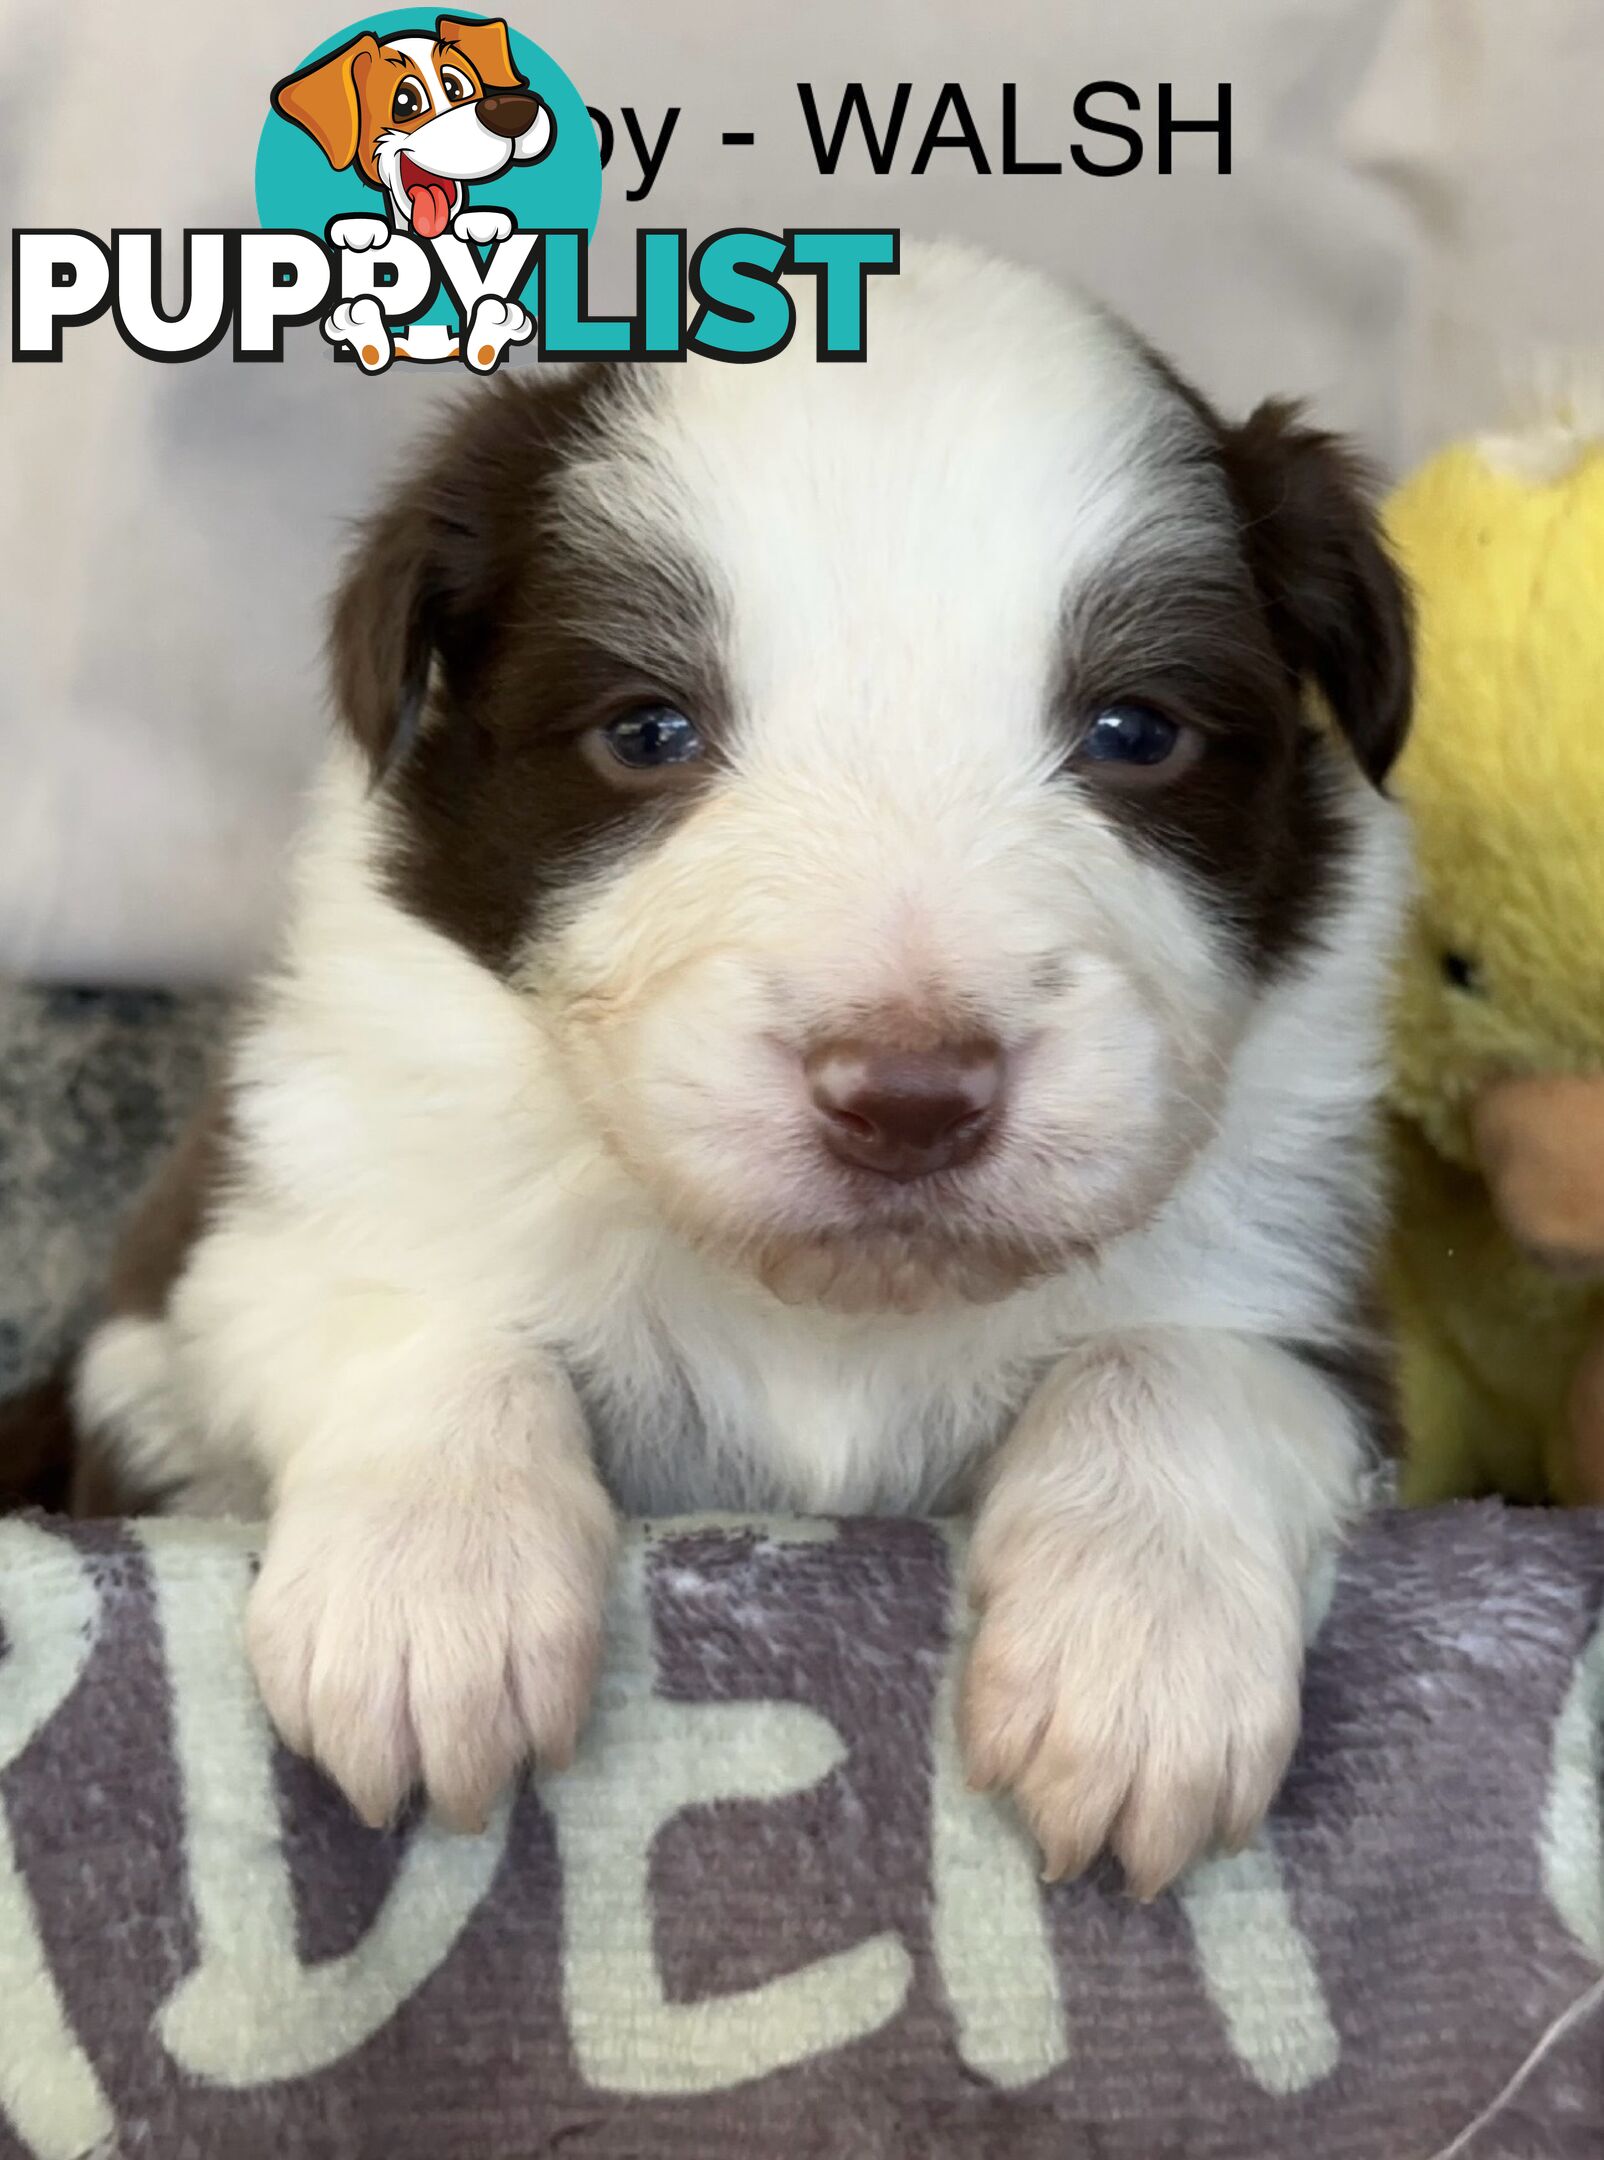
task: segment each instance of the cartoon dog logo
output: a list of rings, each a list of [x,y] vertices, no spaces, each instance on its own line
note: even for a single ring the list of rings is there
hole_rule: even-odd
[[[352,169],[385,199],[387,217],[338,217],[328,231],[334,246],[359,250],[381,246],[397,231],[431,242],[446,234],[476,245],[493,245],[513,233],[514,219],[502,209],[470,209],[467,189],[518,164],[538,164],[554,147],[557,127],[549,107],[530,87],[513,62],[506,23],[440,16],[433,28],[378,38],[371,31],[276,83],[270,96],[274,110],[310,135],[335,171]],[[391,344],[378,303],[362,299],[336,311],[326,327],[334,342],[350,344],[370,371],[389,363]],[[496,354],[533,328],[521,307],[486,297],[476,310],[469,337],[475,352],[493,344]],[[394,350],[414,358],[451,358],[456,343],[424,338],[421,329]]]

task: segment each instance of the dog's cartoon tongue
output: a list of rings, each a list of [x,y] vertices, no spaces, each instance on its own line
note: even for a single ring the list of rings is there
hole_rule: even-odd
[[[432,240],[446,231],[456,193],[456,184],[428,173],[409,158],[403,158],[401,175],[402,183],[409,200],[414,230],[421,237]]]

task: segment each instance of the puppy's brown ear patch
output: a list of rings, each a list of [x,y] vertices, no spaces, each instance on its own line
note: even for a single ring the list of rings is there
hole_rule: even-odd
[[[1364,464],[1340,438],[1302,424],[1297,406],[1273,400],[1260,406],[1242,426],[1222,430],[1221,456],[1242,524],[1243,543],[1277,648],[1291,672],[1318,687],[1365,774],[1377,787],[1383,783],[1406,739],[1413,696],[1412,613],[1406,584],[1384,545]]]
[[[455,46],[468,60],[486,92],[524,87],[526,81],[513,62],[506,23],[502,20],[470,21],[441,16],[436,23],[437,39],[442,46]]]
[[[434,529],[426,492],[413,486],[366,523],[334,602],[329,644],[332,685],[338,715],[367,754],[376,775],[384,770],[422,708],[431,661],[434,583]]]
[[[310,135],[335,170],[344,170],[355,162],[361,139],[360,91],[368,70],[380,50],[377,39],[370,33],[364,33],[348,45],[275,85],[270,97],[274,110]]]
[[[505,387],[489,385],[463,404],[416,460],[414,472],[360,527],[333,605],[329,644],[332,687],[339,717],[367,753],[377,776],[397,760],[437,681],[462,696],[491,662],[551,467],[550,436],[576,386],[550,390],[509,380]]]

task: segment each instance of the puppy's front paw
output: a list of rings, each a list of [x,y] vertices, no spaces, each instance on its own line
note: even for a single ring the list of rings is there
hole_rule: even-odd
[[[315,1486],[280,1506],[250,1603],[247,1628],[250,1656],[268,1711],[288,1746],[320,1763],[372,1826],[390,1821],[410,1791],[420,1784],[436,1814],[453,1828],[478,1828],[523,1762],[559,1767],[571,1757],[592,1690],[613,1532],[610,1508],[590,1473],[567,1470],[503,1477],[483,1492],[453,1493],[429,1483]]]
[[[963,1685],[961,1740],[972,1784],[1010,1788],[1041,1849],[1049,1879],[1079,1873],[1106,1846],[1120,1859],[1133,1894],[1152,1898],[1212,1847],[1239,1848],[1252,1840],[1277,1792],[1297,1738],[1303,1636],[1293,1584],[1233,1579],[1229,1571],[1169,1562],[1105,1535],[1038,1530],[989,1546],[983,1528],[975,1544],[973,1586],[982,1614]]]

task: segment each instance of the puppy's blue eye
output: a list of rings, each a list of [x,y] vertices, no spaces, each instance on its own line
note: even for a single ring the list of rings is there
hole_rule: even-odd
[[[603,730],[603,737],[614,760],[632,770],[646,771],[682,764],[699,757],[703,747],[701,737],[688,715],[668,705],[642,705],[622,715]]]
[[[1132,702],[1112,705],[1099,712],[1077,746],[1077,756],[1085,762],[1152,769],[1165,765],[1181,748],[1184,732],[1180,724],[1152,707]]]

